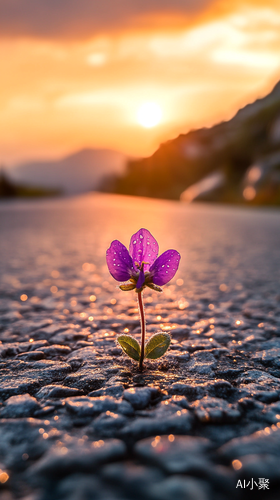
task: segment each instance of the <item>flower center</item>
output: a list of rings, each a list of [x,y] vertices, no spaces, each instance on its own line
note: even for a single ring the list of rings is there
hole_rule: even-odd
[[[149,264],[151,263],[142,261],[141,265],[137,262],[135,262],[135,266],[141,271],[143,271],[144,266],[145,264],[147,265],[151,265]]]

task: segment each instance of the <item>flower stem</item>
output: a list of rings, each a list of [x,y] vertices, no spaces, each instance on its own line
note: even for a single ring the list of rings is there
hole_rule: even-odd
[[[140,292],[136,295],[138,295],[138,301],[140,317],[141,327],[141,350],[139,364],[139,368],[141,372],[143,368],[144,353],[145,345],[145,336],[146,328],[145,321],[144,306],[142,296],[142,292]]]

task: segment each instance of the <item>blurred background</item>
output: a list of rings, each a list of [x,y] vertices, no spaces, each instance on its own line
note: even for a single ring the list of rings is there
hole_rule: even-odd
[[[70,195],[96,190],[108,192],[187,201],[208,201],[260,205],[280,205],[280,61],[280,0],[238,0],[226,2],[219,0],[105,0],[101,3],[94,0],[40,0],[0,0],[0,48],[1,68],[0,91],[0,197]]]

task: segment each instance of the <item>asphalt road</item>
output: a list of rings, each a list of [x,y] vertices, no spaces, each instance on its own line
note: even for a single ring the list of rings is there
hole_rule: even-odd
[[[0,498],[6,500],[22,499],[41,500],[125,500],[146,498],[150,500],[213,500],[253,498],[257,490],[259,497],[276,500],[280,482],[280,215],[278,210],[239,208],[219,205],[193,204],[91,193],[81,197],[52,200],[0,202]],[[159,242],[160,253],[172,247],[181,253],[179,272],[161,293],[144,290],[148,336],[159,331],[172,333],[172,344],[164,359],[146,362],[144,371],[139,373],[137,365],[123,354],[115,342],[118,333],[129,333],[140,339],[139,319],[135,292],[121,292],[107,270],[105,254],[112,240],[117,239],[128,247],[131,235],[142,227],[147,228]]]

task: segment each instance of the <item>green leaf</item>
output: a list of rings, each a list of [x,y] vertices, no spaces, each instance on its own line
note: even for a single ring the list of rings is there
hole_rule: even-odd
[[[154,335],[153,335],[147,343],[145,347],[145,357],[149,359],[157,359],[164,355],[164,354],[167,350],[170,344],[171,340],[171,336],[165,333],[159,333]]]
[[[121,335],[117,337],[117,340],[123,350],[128,356],[137,361],[139,361],[140,357],[140,346],[136,339],[133,337],[129,335]]]

